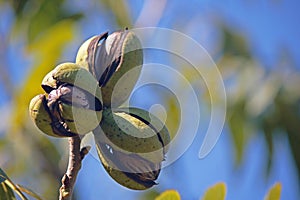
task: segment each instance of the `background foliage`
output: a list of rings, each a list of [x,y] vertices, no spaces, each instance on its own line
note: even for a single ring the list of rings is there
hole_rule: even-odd
[[[100,195],[106,199],[118,197],[152,199],[165,189],[176,189],[184,199],[198,199],[210,185],[220,181],[226,181],[228,190],[227,195],[228,199],[262,199],[268,189],[277,181],[282,182],[282,199],[300,199],[299,189],[300,171],[300,106],[299,41],[295,36],[300,33],[295,21],[297,17],[297,2],[289,1],[267,1],[263,3],[255,1],[235,2],[231,1],[222,3],[199,1],[137,1],[133,0],[123,1],[66,1],[54,0],[50,1],[20,0],[0,1],[0,90],[1,94],[0,101],[1,118],[0,127],[0,166],[13,181],[29,187],[46,199],[53,199],[57,198],[60,179],[66,167],[67,145],[65,140],[50,138],[40,133],[29,120],[27,109],[30,99],[41,91],[39,85],[44,75],[58,63],[68,61],[74,61],[77,49],[83,40],[91,36],[108,30],[112,31],[125,27],[134,27],[155,26],[171,28],[189,35],[206,48],[217,64],[225,82],[227,97],[227,110],[226,123],[223,134],[215,149],[208,157],[200,161],[196,157],[201,137],[189,148],[185,155],[162,173],[159,185],[152,190],[144,192],[133,192],[122,188],[109,179],[98,162],[91,157],[86,158],[76,186],[77,199],[88,199]],[[155,94],[149,90],[149,95],[156,95],[165,106],[168,114],[167,125],[173,134],[177,128],[179,109],[173,99],[163,93]],[[202,107],[210,107],[205,88],[201,88]],[[145,102],[134,102],[139,106],[150,107]],[[246,197],[245,192],[252,193],[256,193]],[[209,118],[208,114],[204,114],[204,119]],[[190,72],[185,72],[188,77]]]

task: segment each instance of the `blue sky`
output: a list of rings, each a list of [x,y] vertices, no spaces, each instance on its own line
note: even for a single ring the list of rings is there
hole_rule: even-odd
[[[160,27],[175,29],[193,38],[205,47],[214,57],[216,44],[220,41],[220,34],[215,26],[218,21],[224,23],[229,27],[246,36],[253,54],[258,59],[268,68],[274,68],[281,54],[288,50],[299,70],[300,62],[300,42],[299,38],[300,30],[298,19],[300,20],[299,3],[295,0],[238,1],[229,0],[221,1],[196,0],[186,1],[175,0],[167,2],[161,18],[156,25]],[[283,183],[282,200],[299,199],[300,197],[295,167],[288,145],[288,140],[283,136],[275,137],[274,164],[269,177],[265,177],[266,155],[266,148],[261,134],[254,135],[247,146],[245,153],[245,160],[240,167],[235,168],[234,164],[233,145],[226,126],[224,131],[212,152],[201,161],[198,157],[198,152],[203,138],[198,135],[193,143],[183,156],[171,166],[163,169],[158,181],[160,183],[156,188],[161,192],[167,189],[177,189],[185,200],[199,199],[208,187],[220,181],[227,182],[227,199],[262,199],[267,191],[277,180]],[[79,174],[76,187],[80,190],[79,195],[80,199],[96,199],[100,196],[104,199],[135,199],[143,193],[129,190],[120,186],[110,178],[97,160],[89,154],[84,160],[82,169]],[[86,17],[79,25],[81,30],[73,43],[65,53],[62,60],[73,60],[76,52],[76,47],[85,39],[95,34],[109,30],[120,29],[112,23],[111,15],[98,6],[94,6],[94,3],[89,3],[78,1],[73,2],[69,1],[65,6],[73,6],[69,9],[85,11]],[[12,78],[19,80],[16,85],[21,84],[24,75],[18,70],[20,65],[24,65],[24,60],[15,58],[16,51],[21,54],[18,44],[9,49],[10,70],[16,75]],[[142,1],[134,0],[128,0],[128,6],[133,23],[138,19],[143,6]],[[1,20],[0,27],[2,31],[11,23],[11,13],[7,11],[5,20]],[[1,94],[0,103],[9,100]],[[151,98],[151,91],[144,90],[144,94]],[[157,8],[153,7],[151,13]],[[136,102],[136,104],[142,105],[142,103]]]

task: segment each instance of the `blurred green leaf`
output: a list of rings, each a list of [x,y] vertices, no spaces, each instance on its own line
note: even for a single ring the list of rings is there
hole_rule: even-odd
[[[281,187],[281,183],[275,183],[270,189],[266,195],[264,199],[265,200],[280,200],[282,185]]]
[[[244,100],[240,102],[235,104],[233,108],[228,109],[228,115],[227,117],[228,123],[231,133],[235,149],[236,157],[235,155],[236,160],[236,164],[240,164],[242,160],[245,146],[247,139],[246,135],[247,133],[245,129],[246,129],[246,122],[244,106]]]
[[[223,43],[220,50],[224,53],[222,61],[230,61],[230,65],[227,65],[225,77],[233,76],[242,79],[234,83],[238,91],[232,99],[232,94],[229,98],[229,102],[227,120],[231,133],[235,149],[237,165],[242,161],[244,149],[249,137],[249,126],[253,126],[257,132],[263,132],[268,150],[267,173],[269,173],[272,166],[273,148],[274,135],[278,132],[288,135],[290,145],[296,164],[300,181],[300,138],[299,134],[300,130],[299,122],[300,118],[300,112],[294,112],[300,109],[300,102],[299,89],[295,89],[295,85],[299,85],[300,79],[298,73],[295,71],[287,76],[283,70],[276,70],[266,71],[262,63],[252,57],[246,38],[241,32],[238,33],[230,28],[223,26]],[[247,73],[251,79],[243,79],[242,72],[233,67],[232,63],[238,63],[241,59],[245,61],[250,61],[251,65],[241,63],[239,69],[243,68],[247,69],[251,67],[257,68],[264,73],[263,81],[264,85],[257,84],[258,88],[253,88],[248,91],[249,81],[254,80],[259,76],[259,70],[255,73]],[[278,63],[278,68],[289,66],[292,71],[295,64],[291,60],[290,56],[284,56]],[[223,62],[218,65],[223,68]],[[243,104],[247,105],[247,109],[242,105]],[[257,98],[253,101],[256,94]],[[232,92],[231,88],[227,90]],[[284,62],[283,67],[281,62]],[[233,100],[240,99],[237,101]]]
[[[166,191],[165,191],[159,195],[159,196],[154,199],[156,200],[180,200],[181,198],[180,199],[180,194],[175,190],[168,190]]]
[[[22,33],[30,44],[32,42],[36,39],[43,33],[60,21],[67,20],[67,19],[76,21],[82,17],[82,14],[80,13],[71,14],[67,7],[63,6],[65,0],[51,0],[53,1],[43,0],[38,1],[32,0],[24,0],[20,1],[13,1],[12,5],[14,9],[16,16],[16,20],[14,30],[15,28],[15,32]],[[25,35],[24,31],[27,31]]]
[[[202,200],[224,200],[226,196],[226,184],[222,182],[220,182],[209,188],[207,190],[202,198]]]
[[[166,108],[167,116],[166,123],[166,127],[168,127],[169,132],[171,136],[171,138],[174,138],[176,133],[177,133],[180,123],[181,118],[180,107],[178,103],[176,98],[172,97],[167,97],[166,100]]]
[[[263,128],[266,143],[268,152],[267,167],[267,176],[270,173],[272,164],[273,150],[273,139],[272,135],[274,130],[272,129],[276,126],[273,126],[269,123],[267,121],[263,121],[262,130]]]
[[[76,20],[81,18],[81,14],[68,15],[66,10],[61,6],[64,2],[65,1],[57,0],[53,0],[49,1],[47,0],[43,0],[37,12],[32,17],[30,21],[29,20],[28,35],[28,40],[29,42],[34,41],[37,37],[38,36],[46,30],[50,28],[58,22],[68,19],[75,19]],[[61,34],[59,32],[55,34]]]
[[[222,50],[225,55],[238,56],[247,57],[245,58],[250,58],[251,54],[250,56],[249,48],[247,42],[245,38],[242,34],[237,33],[231,30],[230,28],[226,27],[222,27],[223,37],[223,43]]]
[[[11,3],[14,10],[15,14],[17,18],[21,15],[23,10],[25,6],[30,0],[11,0]]]
[[[300,127],[299,123],[300,119],[300,112],[299,114],[300,106],[300,100],[296,101],[292,103],[285,100],[284,97],[280,97],[282,98],[277,98],[276,102],[279,115],[280,119],[277,123],[282,126],[282,129],[285,130],[288,135],[290,145],[292,153],[293,154],[296,165],[298,172],[298,180],[300,180],[300,145],[299,147],[300,141]]]
[[[9,188],[5,182],[1,182],[3,183],[0,183],[0,199],[3,200],[16,200],[16,198],[14,194],[14,193],[10,187]]]
[[[299,146],[300,142],[300,138],[299,134],[300,132],[288,132],[288,136],[290,144],[290,145],[292,152],[296,165],[298,173],[298,180],[300,180],[300,150]]]

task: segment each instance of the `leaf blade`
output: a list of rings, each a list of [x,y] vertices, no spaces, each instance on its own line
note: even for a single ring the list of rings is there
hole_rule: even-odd
[[[202,196],[202,200],[225,200],[226,194],[226,184],[223,182],[219,182],[221,183],[218,183],[214,185],[207,189],[203,197]]]
[[[166,191],[165,191],[159,195],[159,196],[154,199],[156,200],[180,200],[181,198],[180,199],[180,194],[175,190],[168,190]]]
[[[265,200],[280,200],[282,187],[281,183],[278,182],[274,184],[269,190],[264,199]]]
[[[1,200],[16,200],[13,190],[4,182],[3,182],[1,183],[0,184],[0,194]]]

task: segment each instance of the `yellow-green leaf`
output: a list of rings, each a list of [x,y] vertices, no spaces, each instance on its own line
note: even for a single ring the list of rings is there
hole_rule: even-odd
[[[223,182],[219,182],[221,183],[218,183],[207,189],[203,197],[202,196],[202,200],[225,200],[226,194],[226,184]]]
[[[13,191],[14,191],[20,196],[22,200],[25,200],[26,198],[18,189],[14,184],[9,178],[4,171],[0,168],[0,199],[3,200],[12,200],[16,199]]]
[[[181,114],[180,107],[176,98],[172,97],[167,97],[166,100],[167,107],[166,109],[167,115],[166,124],[165,122],[166,127],[168,127],[169,132],[171,136],[171,138],[173,138],[175,137],[179,127],[181,119]]]
[[[264,199],[267,200],[280,200],[281,193],[282,187],[281,183],[275,183],[270,189]]]
[[[227,115],[228,124],[230,129],[233,142],[235,150],[235,164],[238,165],[242,162],[242,160],[245,148],[246,145],[250,134],[248,121],[247,120],[247,116],[245,112],[245,102],[246,101],[242,100],[239,102],[235,103],[235,105],[231,107],[230,107],[229,111]]]
[[[7,185],[5,182],[1,182],[3,183],[0,183],[0,199],[3,200],[16,200],[14,193],[10,187],[8,186]]]
[[[168,190],[162,193],[157,197],[156,196],[155,200],[180,200],[181,198],[180,199],[180,194],[175,190]]]

